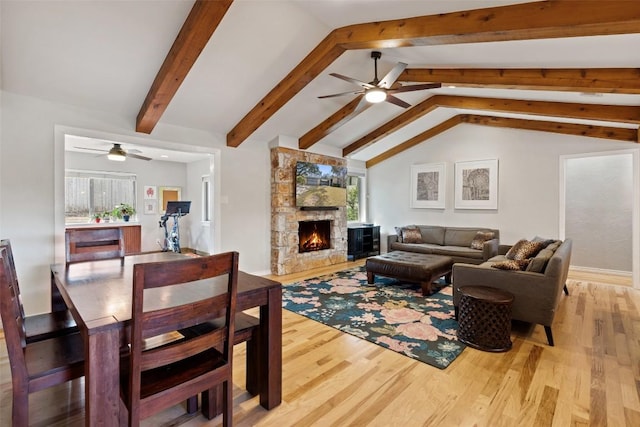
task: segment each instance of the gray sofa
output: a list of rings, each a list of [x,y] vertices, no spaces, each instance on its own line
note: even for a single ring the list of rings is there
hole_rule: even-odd
[[[548,246],[531,259],[525,271],[504,270],[493,268],[492,264],[506,260],[505,255],[499,255],[480,265],[462,264],[454,264],[452,269],[453,291],[453,299],[456,312],[461,297],[459,289],[465,286],[486,286],[506,290],[515,296],[512,308],[512,319],[543,325],[550,346],[554,345],[551,327],[560,298],[563,291],[568,295],[566,284],[570,262],[572,247],[572,239],[567,239],[562,242],[556,242],[557,249],[553,249],[554,243]],[[501,245],[500,253],[505,253],[509,246]]]
[[[499,230],[479,227],[454,227],[423,225],[415,225],[406,227],[417,227],[420,231],[421,239],[420,243],[410,243],[400,242],[397,234],[387,236],[387,250],[390,252],[394,250],[412,252],[450,256],[454,263],[461,263],[480,264],[498,254],[499,242]],[[492,232],[494,237],[484,242],[481,249],[471,249],[471,244],[478,232]]]

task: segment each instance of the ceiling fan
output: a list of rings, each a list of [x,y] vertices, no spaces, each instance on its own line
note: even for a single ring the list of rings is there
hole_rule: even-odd
[[[361,94],[365,95],[363,99],[371,103],[377,103],[385,101],[407,109],[412,105],[392,95],[398,93],[437,88],[441,88],[441,83],[430,83],[404,86],[396,82],[397,79],[407,66],[407,64],[400,62],[381,80],[378,79],[377,70],[377,60],[381,58],[381,52],[377,51],[372,51],[371,56],[374,60],[374,80],[368,83],[346,76],[336,73],[331,73],[330,75],[357,85],[363,88],[357,91],[352,91],[330,95],[320,96],[317,98],[328,98],[346,95]]]
[[[94,148],[82,147],[74,147],[79,149],[97,151],[106,152],[108,160],[119,161],[124,161],[128,157],[134,158],[147,161],[152,160],[151,158],[139,155],[133,152],[141,153],[141,151],[136,149],[132,150],[126,151],[122,148],[121,144],[113,143],[113,147],[109,150],[98,149]]]

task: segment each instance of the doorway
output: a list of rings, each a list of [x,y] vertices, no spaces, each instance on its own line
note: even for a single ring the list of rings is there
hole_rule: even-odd
[[[634,288],[639,288],[640,229],[638,164],[638,150],[625,150],[623,151],[562,156],[560,163],[560,238],[570,237],[574,241],[571,264],[577,269],[595,271],[614,275],[631,276]]]
[[[138,153],[152,159],[147,161],[135,159],[119,162],[109,162],[108,168],[116,170],[119,166],[130,162],[129,168],[134,169],[140,180],[137,190],[137,203],[145,208],[139,208],[136,217],[143,230],[142,240],[144,244],[143,251],[161,250],[157,243],[162,235],[157,223],[163,211],[159,204],[165,200],[155,196],[159,190],[168,189],[179,179],[180,192],[197,206],[202,205],[201,175],[207,173],[213,184],[208,187],[208,200],[212,201],[211,218],[205,222],[201,217],[201,209],[194,210],[190,223],[193,225],[184,229],[185,233],[194,249],[209,253],[220,247],[220,209],[216,203],[220,189],[220,150],[209,148],[109,133],[56,125],[55,130],[54,184],[55,192],[54,220],[55,224],[55,256],[56,262],[64,261],[65,197],[65,170],[67,166],[67,153],[70,145],[74,147],[87,144],[78,144],[78,138],[104,143],[114,141],[121,142],[129,153]],[[104,147],[100,146],[96,150],[84,148],[84,152],[92,153],[83,166],[90,167],[99,161],[107,163],[106,153],[100,153]],[[153,188],[154,200],[147,200],[147,190]]]

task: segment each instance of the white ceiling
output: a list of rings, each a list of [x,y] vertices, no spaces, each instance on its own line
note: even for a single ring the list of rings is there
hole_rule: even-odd
[[[157,72],[194,2],[173,0],[105,1],[70,0],[24,1],[0,0],[2,90],[129,117],[133,123]],[[527,2],[523,0],[422,0],[418,1],[386,0],[235,0],[160,120],[164,123],[198,129],[225,135],[333,29],[351,24]],[[383,49],[378,76],[382,76],[400,60],[411,67],[502,67],[559,68],[640,67],[640,34]],[[352,90],[355,86],[328,75],[333,72],[368,81],[373,78],[373,64],[369,49],[344,53],[254,133],[245,144],[264,144],[280,135],[300,137],[351,100],[351,96],[323,99],[317,96]],[[397,95],[413,105],[435,93],[478,96],[607,104],[640,105],[640,95],[606,94],[598,96],[567,92],[502,90],[475,88],[444,88]],[[405,110],[383,102],[375,105],[319,142],[341,149]],[[351,158],[366,160],[454,115],[467,112],[442,107],[368,148],[355,153]],[[493,113],[472,111],[475,115]]]

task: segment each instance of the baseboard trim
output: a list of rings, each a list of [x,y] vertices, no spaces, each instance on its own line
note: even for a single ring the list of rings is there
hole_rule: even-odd
[[[581,272],[599,274],[616,276],[621,277],[625,277],[632,278],[632,271],[626,271],[603,269],[590,267],[576,266],[570,265],[570,271]]]

